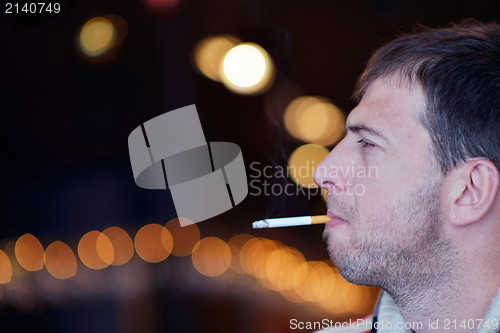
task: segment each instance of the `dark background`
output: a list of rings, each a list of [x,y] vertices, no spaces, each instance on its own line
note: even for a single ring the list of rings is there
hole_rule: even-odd
[[[151,220],[163,224],[176,216],[168,191],[144,190],[135,186],[128,157],[127,136],[140,124],[165,112],[196,103],[207,141],[232,141],[241,147],[248,173],[251,162],[285,166],[290,153],[301,144],[287,135],[280,119],[291,95],[319,95],[327,97],[347,113],[356,105],[350,98],[355,82],[371,53],[384,42],[421,24],[437,28],[468,17],[491,22],[500,18],[500,2],[493,0],[432,1],[428,0],[357,0],[265,1],[251,0],[183,1],[178,11],[159,18],[150,16],[137,0],[80,0],[68,2],[64,13],[50,21],[34,26],[13,26],[3,7],[0,16],[0,152],[0,239],[14,239],[28,232],[37,236],[45,247],[57,238],[73,244],[87,231],[120,225],[132,234]],[[0,332],[287,332],[288,322],[294,315],[303,314],[303,321],[313,317],[304,306],[285,305],[277,296],[258,294],[241,286],[230,290],[212,284],[209,278],[191,276],[181,258],[171,258],[165,265],[127,264],[126,271],[141,267],[145,275],[133,283],[139,292],[121,297],[109,292],[69,291],[56,297],[46,294],[38,299],[36,311],[26,313],[14,307],[3,297],[0,302]],[[249,196],[244,202],[229,212],[198,224],[202,237],[215,236],[227,240],[236,234],[245,233],[279,240],[302,251],[308,260],[328,260],[320,226],[260,231],[251,230],[251,222],[266,217],[324,214],[325,208],[322,198]],[[276,65],[277,79],[271,90],[260,96],[242,96],[230,92],[221,84],[205,78],[192,67],[192,50],[203,37],[230,33],[245,41],[257,43],[269,52]],[[122,52],[116,60],[101,66],[90,65],[78,57],[73,47],[74,34],[87,18],[104,10],[122,16],[130,27]],[[97,287],[121,272],[118,268],[95,279]],[[279,309],[271,313],[266,310],[271,304]]]

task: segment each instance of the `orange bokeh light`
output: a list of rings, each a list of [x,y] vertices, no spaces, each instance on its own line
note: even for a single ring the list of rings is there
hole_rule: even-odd
[[[113,247],[114,251],[114,259],[110,264],[116,266],[125,264],[131,259],[134,253],[134,246],[132,240],[126,231],[119,227],[111,227],[106,229],[102,232],[110,241]]]
[[[207,237],[200,240],[195,247],[192,254],[192,261],[195,268],[202,274],[208,276],[217,276],[223,274],[228,268],[231,261],[231,251],[228,245],[221,239],[214,237]]]
[[[316,168],[329,153],[329,149],[317,144],[306,144],[297,148],[291,155],[288,162],[288,166],[291,178],[297,185],[309,188],[314,188],[318,187],[313,178],[313,175]]]
[[[137,254],[145,261],[155,263],[165,260],[171,253],[173,245],[172,237],[169,231],[159,224],[149,224],[142,227],[136,234],[134,242]]]
[[[209,78],[215,81],[220,81],[219,70],[219,65],[225,54],[232,48],[241,42],[240,40],[233,36],[227,35],[217,36],[206,37],[197,44],[194,53],[194,62],[199,71]]]
[[[17,260],[21,266],[25,269],[29,271],[36,271],[41,270],[44,266],[44,251],[43,247],[38,239],[34,236],[30,234],[25,234],[18,239],[15,245],[15,253]]]
[[[77,263],[76,258],[73,252],[69,246],[64,243],[60,241],[56,241],[49,245],[45,251],[44,258],[46,267],[49,273],[56,278],[61,279],[66,279],[70,278],[76,274],[77,268]]]
[[[184,218],[180,218],[186,220],[182,223],[186,226],[181,227],[180,223],[179,218],[175,218],[168,222],[165,226],[172,236],[173,240],[173,247],[171,251],[172,255],[180,257],[189,256],[192,252],[194,247],[200,239],[200,232],[197,226],[193,222],[188,220]]]
[[[254,236],[247,234],[240,234],[231,238],[227,245],[230,247],[232,258],[230,268],[234,271],[238,273],[245,273],[245,271],[242,267],[240,260],[240,254],[241,250],[245,243],[254,238]]]
[[[98,231],[90,231],[82,237],[78,245],[78,254],[83,264],[92,269],[102,269],[109,266],[114,261],[114,250],[111,242],[105,235]]]
[[[12,276],[12,266],[10,261],[7,255],[1,249],[0,252],[0,284],[10,283]]]
[[[344,133],[345,115],[339,108],[325,98],[312,96],[303,96],[295,99],[286,107],[284,114],[284,124],[289,134],[295,138],[302,141],[312,143],[328,146],[338,142]]]

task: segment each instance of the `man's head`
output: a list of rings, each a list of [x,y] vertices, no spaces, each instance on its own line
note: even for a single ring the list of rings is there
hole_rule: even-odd
[[[315,181],[329,192],[327,202],[329,215],[336,217],[326,225],[325,234],[331,258],[346,279],[354,283],[378,286],[390,292],[402,304],[409,295],[419,294],[460,277],[468,251],[475,246],[465,242],[467,232],[475,234],[479,224],[496,212],[496,196],[499,187],[500,147],[500,26],[490,25],[461,25],[398,38],[375,52],[360,80],[355,94],[360,104],[350,113],[346,123],[347,135],[315,170]]]
[[[412,85],[422,87],[425,97],[426,107],[419,120],[429,133],[432,140],[432,148],[441,169],[444,175],[456,166],[470,158],[483,157],[493,162],[499,170],[500,168],[500,26],[493,24],[480,24],[474,21],[468,21],[463,24],[441,29],[425,29],[420,33],[401,37],[385,45],[373,54],[364,72],[358,81],[354,96],[359,101],[371,83],[378,78],[388,77],[396,75],[400,76]]]

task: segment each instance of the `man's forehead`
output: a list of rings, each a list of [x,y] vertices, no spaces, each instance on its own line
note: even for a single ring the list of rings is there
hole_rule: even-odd
[[[421,88],[417,85],[413,85],[405,84],[400,80],[388,78],[379,78],[369,85],[358,106],[352,110],[348,117],[346,124],[348,128],[351,126],[367,126],[381,132],[388,132],[388,137],[392,133],[399,130],[407,130],[418,125],[418,119],[425,106],[425,97]]]

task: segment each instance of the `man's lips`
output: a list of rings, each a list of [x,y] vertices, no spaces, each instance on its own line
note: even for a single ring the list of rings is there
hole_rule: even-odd
[[[342,224],[346,224],[348,222],[344,220],[333,214],[332,212],[328,211],[327,214],[327,216],[331,218],[331,220],[325,224],[325,229],[330,229]]]

